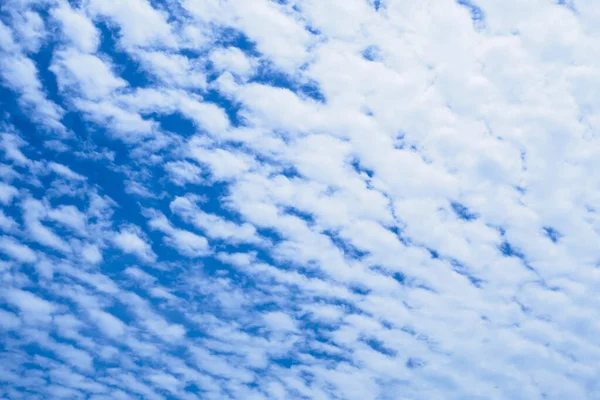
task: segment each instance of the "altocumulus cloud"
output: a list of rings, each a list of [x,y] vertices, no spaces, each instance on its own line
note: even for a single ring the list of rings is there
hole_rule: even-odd
[[[600,3],[589,0],[447,0],[425,1],[385,0],[3,0],[0,13],[0,399],[186,399],[409,399],[600,399],[600,141],[597,130],[600,119]]]

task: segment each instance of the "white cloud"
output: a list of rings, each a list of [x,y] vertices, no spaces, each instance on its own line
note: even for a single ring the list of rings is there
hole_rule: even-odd
[[[191,60],[184,56],[177,54],[170,54],[159,51],[144,51],[137,53],[144,67],[153,74],[165,84],[169,86],[188,88],[193,90],[204,89],[206,86],[206,79],[202,70],[199,60]]]
[[[49,322],[52,314],[56,309],[55,305],[39,297],[28,291],[13,288],[6,291],[1,295],[4,299],[18,308],[22,314],[23,318],[28,321],[39,322]]]
[[[276,332],[279,331],[290,331],[292,332],[297,330],[296,322],[288,315],[282,312],[270,312],[263,316],[266,326],[270,329]]]
[[[224,180],[231,179],[251,169],[253,161],[250,157],[243,155],[235,154],[222,148],[213,149],[209,149],[201,145],[198,141],[193,140],[190,144],[190,153],[191,157],[199,162],[209,166],[214,180]]]
[[[53,162],[49,162],[48,166],[53,172],[61,176],[70,180],[74,180],[79,181],[85,180],[85,177],[73,171],[68,167],[64,165]]]
[[[12,258],[21,262],[28,263],[33,263],[37,261],[37,257],[35,253],[32,249],[25,245],[20,243],[11,237],[4,236],[0,238],[0,248],[2,252],[6,254]]]
[[[142,237],[141,231],[138,227],[130,225],[122,228],[119,232],[115,234],[112,240],[116,246],[126,253],[135,255],[145,262],[152,262],[156,260],[156,255],[153,251],[150,244]]]
[[[168,173],[172,181],[176,184],[182,186],[188,183],[198,184],[203,182],[202,171],[200,167],[195,164],[185,161],[172,161],[165,164],[165,169]]]
[[[127,82],[120,78],[115,76],[112,70],[112,65],[106,61],[94,55],[80,52],[73,49],[59,51],[55,53],[55,57],[50,69],[56,75],[59,86],[63,91],[73,90],[77,94],[87,99],[101,99],[106,97],[116,90],[127,86]]]
[[[231,72],[241,77],[248,77],[253,71],[255,67],[253,60],[249,60],[240,49],[233,47],[214,50],[209,57],[211,61],[218,70]]]
[[[206,235],[212,238],[225,240],[233,242],[250,243],[260,243],[261,239],[258,236],[255,228],[251,225],[247,223],[239,225],[224,219],[217,215],[206,213],[197,207],[192,199],[185,197],[176,197],[170,204],[171,211],[179,215],[185,221],[192,224],[205,231]]]
[[[0,211],[0,227],[3,231],[8,232],[13,231],[17,226],[17,225],[16,221],[12,218],[8,216],[2,211]]]
[[[111,314],[100,310],[91,310],[90,316],[95,322],[100,330],[109,337],[113,337],[123,335],[125,331],[125,324],[120,320]]]
[[[82,248],[81,253],[81,257],[82,255],[83,259],[90,263],[95,264],[100,263],[103,259],[102,254],[98,246],[91,244],[87,244]]]
[[[20,325],[20,321],[18,317],[12,313],[1,310],[0,311],[0,327],[4,330],[6,331],[13,330],[17,329]]]
[[[34,52],[38,51],[44,40],[46,35],[46,31],[44,21],[38,13],[31,11],[25,11],[24,13],[15,15],[12,17],[15,18],[13,25],[20,43],[25,51],[30,52]]]
[[[18,196],[18,190],[14,187],[3,182],[0,182],[0,201],[3,205],[7,205],[11,203],[13,199],[14,198]]]
[[[64,35],[70,41],[82,52],[86,52],[90,53],[96,50],[100,41],[100,36],[98,31],[91,20],[85,14],[78,10],[74,10],[67,1],[61,1],[58,6],[51,10],[51,16],[59,22]]]
[[[121,40],[125,46],[146,46],[150,45],[165,46],[176,46],[176,41],[166,20],[165,15],[152,7],[148,1],[142,0],[133,0],[125,2],[116,0],[91,0],[88,6],[91,13],[98,16],[104,16],[109,18],[120,27]]]
[[[30,164],[30,160],[24,155],[20,149],[22,147],[27,143],[17,135],[10,133],[3,133],[1,139],[1,146],[4,152],[5,157],[10,160],[20,165],[25,165]]]
[[[311,36],[299,19],[281,11],[279,7],[269,1],[259,0],[248,2],[237,0],[231,3],[230,10],[237,18],[235,26],[242,30],[253,40],[257,42],[258,50],[264,53],[283,69],[291,72],[302,65],[309,57],[306,49],[311,43]]]
[[[151,229],[160,231],[166,234],[165,242],[176,249],[181,254],[188,257],[199,257],[207,255],[210,251],[208,241],[203,237],[185,230],[174,228],[165,215],[154,210],[146,210],[147,214],[150,219],[148,223]]]
[[[71,229],[83,237],[87,235],[86,228],[87,216],[74,206],[70,205],[63,205],[48,211],[48,218],[57,222]]]
[[[3,82],[18,94],[20,103],[23,108],[30,110],[36,110],[33,119],[44,124],[49,128],[58,132],[64,131],[64,128],[60,121],[64,113],[63,109],[51,101],[47,99],[46,95],[38,78],[38,72],[34,63],[28,58],[20,54],[11,54],[3,53],[0,62],[0,72]]]
[[[42,224],[41,220],[47,217],[47,209],[45,205],[38,200],[32,198],[28,198],[21,202],[21,207],[23,214],[23,220],[28,232],[32,239],[39,243],[64,253],[68,253],[71,252],[71,247],[66,241],[49,228]]]

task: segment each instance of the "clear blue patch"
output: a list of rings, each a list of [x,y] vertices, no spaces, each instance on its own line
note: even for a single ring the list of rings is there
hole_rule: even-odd
[[[380,60],[380,51],[378,47],[376,46],[368,46],[362,53],[363,58],[364,58],[369,61],[376,61]]]
[[[418,358],[414,357],[409,357],[406,362],[406,367],[410,369],[417,369],[421,368],[425,366],[425,362],[422,360]]]
[[[292,358],[286,357],[283,358],[271,358],[271,360],[270,361],[286,369],[289,369],[296,365],[298,365],[302,363],[298,360]]]
[[[214,44],[215,48],[219,46],[224,47],[235,47],[244,52],[247,56],[254,57],[260,57],[261,55],[256,46],[256,43],[249,38],[246,34],[238,30],[231,28],[218,28],[212,32],[217,36]]]
[[[175,133],[180,136],[189,137],[195,134],[197,129],[193,122],[179,113],[175,113],[167,115],[150,114],[150,117],[158,122],[162,130],[171,132]]]
[[[347,258],[355,260],[359,260],[368,255],[369,253],[358,248],[354,246],[350,243],[342,238],[337,232],[327,230],[322,233],[328,236],[334,245],[343,252],[343,253]]]
[[[458,261],[454,259],[451,259],[450,262],[452,266],[453,271],[466,278],[467,278],[472,285],[478,288],[482,288],[482,285],[485,281],[473,275],[468,269],[468,268]]]
[[[394,272],[392,275],[393,278],[399,283],[403,285],[404,284],[405,284],[407,278],[406,277],[402,272]]]
[[[312,81],[304,82],[297,81],[290,76],[276,69],[272,64],[263,62],[257,70],[255,75],[251,78],[250,82],[258,83],[277,88],[283,88],[291,91],[302,98],[308,98],[320,103],[325,103],[326,99],[316,82]]]
[[[371,289],[370,289],[366,287],[357,285],[352,285],[354,286],[350,286],[350,291],[354,293],[355,294],[365,296],[371,293]]]
[[[59,94],[58,87],[58,83],[55,75],[49,69],[52,63],[53,54],[57,44],[50,42],[44,44],[37,53],[30,57],[38,70],[38,78],[49,100],[53,101],[58,104],[62,103],[62,99]]]
[[[562,236],[563,235],[554,228],[550,227],[543,227],[543,230],[545,234],[553,243],[557,243]]]
[[[471,15],[471,19],[473,20],[473,24],[476,30],[484,29],[485,25],[485,15],[482,9],[473,2],[469,0],[457,0],[457,3],[461,6],[465,7],[469,11]]]
[[[558,5],[563,6],[574,12],[576,12],[577,11],[575,3],[575,0],[559,0],[555,3]]]
[[[499,246],[499,250],[502,254],[503,255],[507,257],[516,257],[522,260],[525,260],[525,255],[518,249],[512,246],[508,241],[505,241]]]
[[[525,187],[517,185],[517,186],[513,187],[522,195],[525,195],[527,193],[527,189]]]
[[[354,159],[350,164],[352,166],[356,173],[361,174],[366,174],[368,178],[372,179],[374,175],[374,171],[371,169],[367,168],[362,165],[358,159]]]
[[[369,345],[372,349],[378,352],[390,357],[395,357],[397,352],[392,349],[387,348],[382,341],[379,340],[374,338],[369,338],[371,339],[365,340],[365,343]]]
[[[478,218],[478,214],[471,212],[467,207],[462,204],[458,202],[451,202],[451,205],[452,209],[457,216],[458,217],[463,220],[470,221],[474,220]]]
[[[434,259],[438,259],[439,257],[439,253],[433,249],[427,248],[427,250],[432,258]]]

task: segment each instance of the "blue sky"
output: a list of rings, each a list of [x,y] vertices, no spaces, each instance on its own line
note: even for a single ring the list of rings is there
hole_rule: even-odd
[[[598,399],[600,354],[600,216],[600,144],[596,127],[600,115],[599,6],[592,1],[507,1],[297,0],[3,0],[0,9],[0,399],[190,399],[405,399]]]

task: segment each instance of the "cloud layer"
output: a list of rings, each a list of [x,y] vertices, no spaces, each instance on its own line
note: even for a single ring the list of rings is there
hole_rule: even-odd
[[[442,0],[413,2],[400,0],[292,1],[247,0],[6,0],[0,8],[0,397],[8,399],[357,399],[599,399],[600,322],[600,144],[595,126],[600,119],[599,5],[591,1]]]

